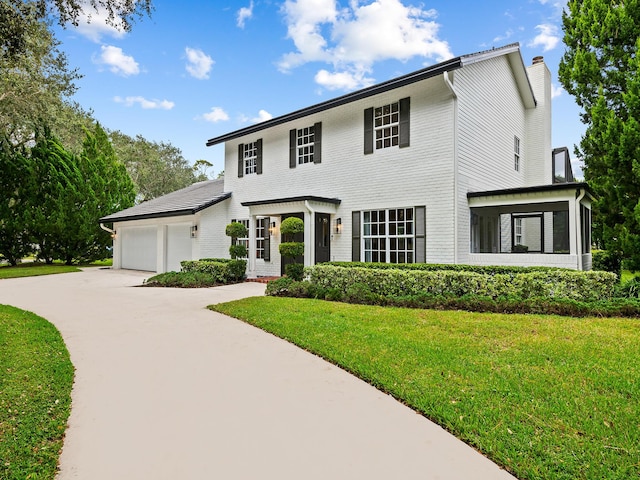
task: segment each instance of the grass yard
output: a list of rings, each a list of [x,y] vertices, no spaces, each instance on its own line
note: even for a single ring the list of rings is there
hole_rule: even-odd
[[[0,266],[0,279],[4,279],[35,276],[54,274],[74,272],[80,271],[79,267],[59,264],[27,263],[23,263],[16,266]]]
[[[554,316],[482,314],[457,311],[434,311],[352,305],[316,300],[273,297],[257,297],[208,307],[214,310],[244,320],[329,360],[416,409],[486,455],[521,479],[626,479],[640,477],[640,321],[631,319],[578,319]]]
[[[70,410],[71,394],[74,372],[67,350],[57,329],[43,318],[10,306],[0,305],[0,478],[4,480],[41,479],[53,479],[56,473],[59,456]]]

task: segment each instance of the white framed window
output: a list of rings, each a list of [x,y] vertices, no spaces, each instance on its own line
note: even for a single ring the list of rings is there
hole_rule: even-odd
[[[296,149],[297,163],[301,165],[314,162],[315,140],[315,127],[313,126],[308,127],[297,130]]]
[[[244,245],[247,251],[247,255],[248,255],[249,249],[249,240],[248,236],[246,237],[241,237],[237,238],[237,244],[242,245]],[[247,219],[232,219],[231,222],[234,223],[236,222],[244,225],[247,231],[247,235],[248,235],[249,229],[249,220]],[[248,257],[241,257],[246,259]]]
[[[265,255],[264,256],[265,250],[265,235],[269,235],[269,233],[265,228],[265,221],[264,223],[260,217],[256,223],[256,259],[264,259]]]
[[[400,119],[399,102],[395,102],[384,106],[375,108],[374,115],[375,149],[381,149],[399,145],[399,131]]]
[[[365,262],[396,263],[414,263],[414,244],[415,240],[414,223],[414,208],[398,208],[396,209],[373,210],[362,212],[362,226],[363,258]]]
[[[514,136],[514,167],[515,171],[520,171],[520,139],[516,136]]]
[[[251,142],[243,145],[243,146],[244,175],[257,173],[258,146],[256,142]]]
[[[522,218],[518,217],[514,219],[514,245],[523,245],[523,225]]]

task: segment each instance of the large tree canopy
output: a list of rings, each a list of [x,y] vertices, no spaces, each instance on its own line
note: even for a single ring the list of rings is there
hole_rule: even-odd
[[[566,51],[560,63],[559,76],[564,88],[575,97],[577,103],[582,109],[582,119],[587,127],[576,153],[584,160],[585,178],[596,194],[594,206],[594,239],[601,247],[621,252],[631,269],[640,270],[640,123],[640,61],[636,56],[640,43],[640,6],[638,1],[572,0],[563,15],[564,40]]]
[[[24,22],[20,27],[4,24],[2,17],[8,6],[0,1],[0,32],[2,43],[0,47],[0,131],[13,141],[23,142],[32,139],[24,132],[33,132],[35,125],[43,119],[53,116],[60,109],[64,99],[71,96],[76,90],[74,82],[79,76],[76,71],[69,71],[65,54],[58,49],[59,43],[54,37],[46,23],[32,18]],[[15,29],[21,30],[23,37],[20,41],[5,35],[12,35]],[[20,50],[14,52],[14,47]]]
[[[51,22],[55,20],[63,26],[69,23],[77,26],[82,16],[91,21],[92,15],[99,14],[105,16],[108,24],[128,32],[136,18],[151,14],[153,9],[152,0],[7,0],[0,0],[0,51],[3,56],[23,56],[28,53],[27,43],[30,36],[29,30],[33,24],[43,21]]]
[[[111,131],[110,137],[118,157],[125,165],[136,187],[139,202],[146,201],[188,186],[198,181],[207,179],[206,175],[196,173],[195,168],[184,158],[180,149],[167,142],[161,142],[149,141],[139,135],[134,138],[119,131]]]

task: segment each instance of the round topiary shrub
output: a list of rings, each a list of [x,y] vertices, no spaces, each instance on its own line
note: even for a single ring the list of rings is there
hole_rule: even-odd
[[[298,233],[302,233],[304,230],[304,222],[302,219],[295,217],[289,217],[281,222],[280,229],[281,233],[286,236],[292,236]]]

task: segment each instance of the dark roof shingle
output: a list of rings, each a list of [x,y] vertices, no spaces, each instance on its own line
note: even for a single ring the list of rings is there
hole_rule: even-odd
[[[99,220],[101,223],[137,220],[151,218],[156,218],[185,215],[192,215],[206,208],[231,197],[231,192],[224,193],[224,183],[222,179],[210,180],[196,183],[187,187],[156,198],[124,210],[103,217]]]

